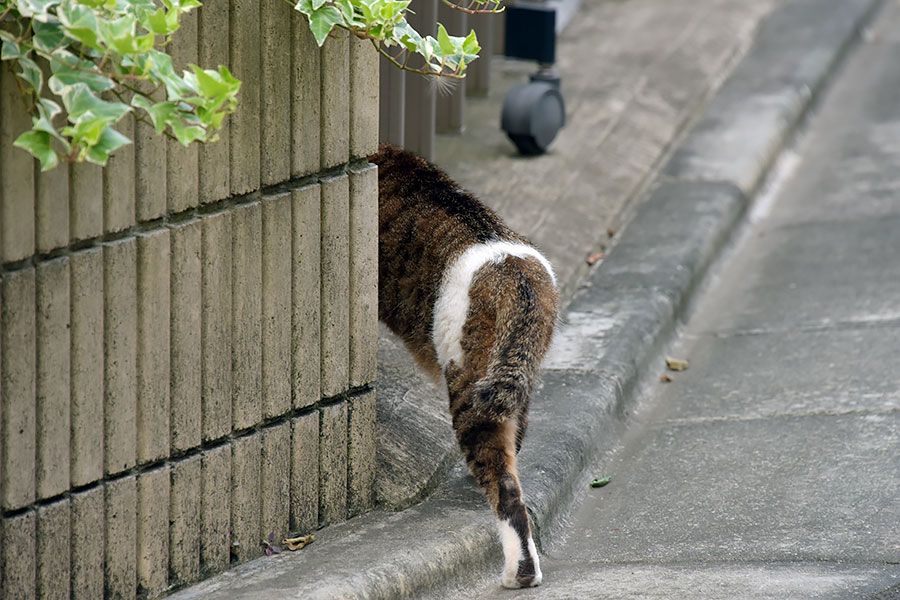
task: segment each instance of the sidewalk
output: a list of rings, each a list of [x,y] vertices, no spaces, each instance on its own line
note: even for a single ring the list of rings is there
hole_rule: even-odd
[[[785,0],[763,24],[756,45],[704,111],[697,124],[666,165],[664,158],[677,133],[694,115],[713,84],[706,80],[706,93],[698,88],[670,128],[626,129],[626,120],[617,120],[600,135],[590,133],[591,121],[578,105],[606,95],[585,72],[568,78],[584,92],[567,92],[571,128],[582,139],[568,151],[564,137],[557,140],[559,155],[515,163],[506,174],[499,164],[471,155],[489,181],[502,188],[524,186],[507,195],[497,209],[544,247],[559,267],[569,295],[578,287],[587,251],[595,250],[610,226],[619,228],[619,215],[634,213],[612,252],[590,275],[571,304],[540,389],[533,400],[531,427],[520,457],[520,471],[540,547],[551,548],[551,530],[575,490],[583,487],[582,469],[616,445],[626,430],[626,416],[635,409],[633,392],[642,374],[657,368],[658,354],[704,273],[744,211],[747,196],[752,193],[770,164],[878,0]],[[457,460],[445,466],[450,476],[427,500],[398,513],[376,512],[318,532],[316,542],[301,552],[256,560],[173,596],[177,598],[383,598],[418,597],[449,582],[470,580],[473,573],[496,570],[500,553],[487,505]],[[659,41],[651,28],[610,29],[622,52]],[[556,195],[539,195],[545,206],[528,199],[529,181],[543,181],[557,190]],[[447,453],[413,457],[432,468],[424,486],[433,486],[444,477],[433,468]],[[585,3],[602,12],[669,2]],[[646,199],[640,191],[662,164],[666,172]],[[600,176],[603,163],[630,176],[607,178]],[[451,173],[478,194],[486,194],[452,166]],[[396,401],[390,408],[415,414],[419,407]],[[439,423],[433,419],[422,427],[440,436]],[[710,1],[709,6],[732,8],[743,3]],[[562,41],[559,54],[576,61]],[[514,201],[533,208],[533,212],[515,210]],[[552,220],[568,211],[570,220],[564,223]],[[614,153],[620,148],[632,148],[632,156]],[[621,144],[611,143],[620,127]],[[754,31],[753,17],[742,31]],[[679,16],[669,12],[663,24]],[[661,107],[651,97],[646,106]],[[603,197],[619,199],[605,206]],[[378,382],[381,407],[384,387]],[[578,188],[584,177],[592,184]],[[443,435],[452,440],[448,424]]]

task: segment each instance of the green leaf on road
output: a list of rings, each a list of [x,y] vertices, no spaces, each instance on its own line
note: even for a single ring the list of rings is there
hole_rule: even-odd
[[[590,483],[590,487],[595,488],[602,487],[610,483],[611,479],[609,476],[606,476],[601,478],[594,478]]]

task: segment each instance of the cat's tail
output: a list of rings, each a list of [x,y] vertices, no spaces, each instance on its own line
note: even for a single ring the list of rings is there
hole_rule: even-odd
[[[552,281],[545,277],[546,281],[539,280],[523,271],[515,271],[506,289],[496,291],[497,313],[494,343],[491,350],[485,375],[473,385],[472,410],[484,417],[497,422],[518,417],[527,411],[529,399],[541,361],[549,345],[556,316],[555,291]],[[538,289],[545,286],[554,288],[546,290]]]

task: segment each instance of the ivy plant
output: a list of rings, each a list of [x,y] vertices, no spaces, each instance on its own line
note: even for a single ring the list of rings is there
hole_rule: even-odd
[[[113,127],[128,113],[183,144],[214,141],[225,116],[235,110],[241,83],[223,66],[208,70],[193,64],[179,75],[164,48],[178,30],[183,14],[201,5],[199,0],[0,0],[0,60],[11,63],[17,84],[32,119],[32,127],[13,142],[39,159],[44,171],[55,167],[61,158],[71,162],[88,161],[105,166],[111,152],[132,141]],[[293,7],[304,15],[319,46],[329,37],[345,32],[371,41],[392,63],[403,69],[430,76],[463,77],[467,65],[476,58],[480,49],[474,31],[464,37],[450,36],[442,25],[438,26],[437,37],[421,35],[406,21],[410,0],[299,0]],[[497,0],[441,0],[452,7],[470,13],[499,12],[502,8]]]

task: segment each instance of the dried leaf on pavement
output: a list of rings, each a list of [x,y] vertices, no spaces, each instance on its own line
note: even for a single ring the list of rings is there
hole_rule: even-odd
[[[673,371],[683,371],[688,368],[688,361],[683,359],[676,358],[670,357],[666,357],[666,364],[669,369]]]
[[[315,534],[309,534],[309,535],[283,539],[282,544],[286,545],[288,550],[296,551],[301,549],[315,540]]]

